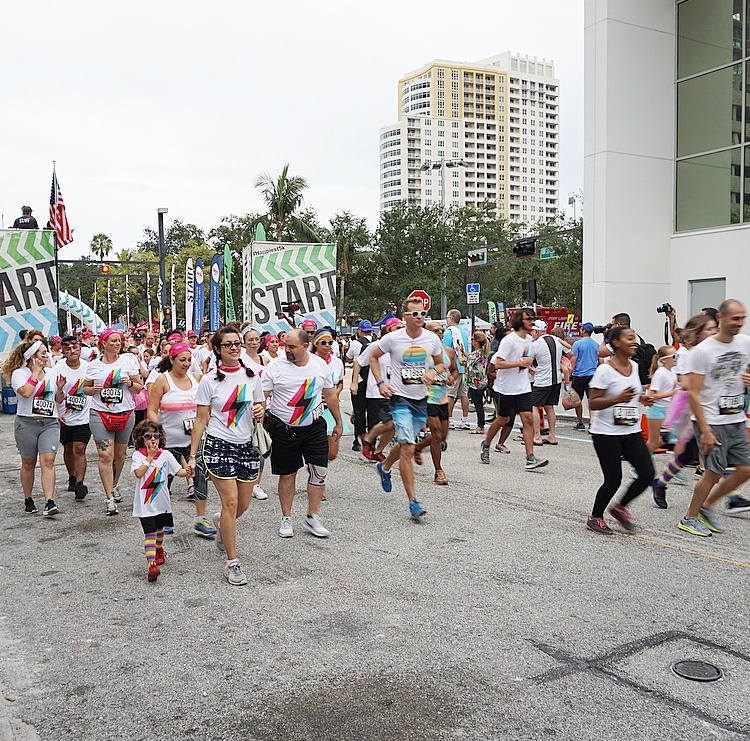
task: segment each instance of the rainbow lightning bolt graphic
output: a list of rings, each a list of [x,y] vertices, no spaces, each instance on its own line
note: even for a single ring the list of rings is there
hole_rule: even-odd
[[[252,399],[244,398],[249,394],[249,390],[245,384],[241,384],[235,388],[222,409],[222,412],[227,413],[227,427],[232,428],[237,426],[240,420],[247,410],[252,404]]]
[[[157,467],[147,476],[141,487],[145,493],[144,498],[144,504],[149,504],[154,500],[163,484],[165,483],[165,477],[163,474],[162,467]]]
[[[293,397],[286,405],[295,409],[290,420],[291,425],[299,424],[312,410],[316,394],[316,379],[314,378],[304,382]]]

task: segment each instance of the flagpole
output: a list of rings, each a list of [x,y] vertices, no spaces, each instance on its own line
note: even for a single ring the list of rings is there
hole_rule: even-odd
[[[148,315],[149,331],[153,331],[152,314],[151,292],[150,285],[150,273],[146,272],[147,286],[147,295]]]
[[[129,332],[130,324],[130,309],[129,286],[129,276],[127,273],[125,277],[126,297],[126,313],[127,329]]]

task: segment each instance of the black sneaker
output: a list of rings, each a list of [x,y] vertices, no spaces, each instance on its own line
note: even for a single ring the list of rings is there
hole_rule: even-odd
[[[35,506],[33,498],[25,498],[25,513],[32,514],[36,514],[38,511]]]
[[[88,489],[86,485],[82,482],[77,482],[75,486],[75,500],[78,501],[84,500],[88,493]]]
[[[356,452],[360,452],[361,450],[361,446],[358,440],[357,441],[356,437],[352,445],[352,451]]]
[[[733,496],[729,498],[727,505],[727,515],[734,515],[750,511],[750,501],[740,496]]]
[[[76,481],[76,477],[74,476],[69,476],[68,487],[67,491],[72,492],[76,491],[75,490]]]
[[[588,529],[596,533],[606,535],[612,535],[613,531],[609,527],[603,518],[596,518],[592,516],[588,516],[586,525]]]
[[[701,467],[696,467],[695,472],[695,477],[696,479],[700,479],[704,473],[704,469],[700,468]]]
[[[46,501],[43,511],[43,516],[50,516],[59,514],[59,510],[55,503],[53,499],[51,499]]]
[[[662,484],[656,479],[652,484],[652,498],[655,506],[661,509],[667,509],[668,507],[666,496],[667,487]]]

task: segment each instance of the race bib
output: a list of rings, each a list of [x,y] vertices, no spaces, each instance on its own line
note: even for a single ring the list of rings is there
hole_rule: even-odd
[[[614,425],[635,426],[639,420],[639,409],[636,407],[620,405],[613,406]]]
[[[32,413],[36,415],[50,417],[54,416],[55,405],[53,400],[34,397],[32,403]]]
[[[444,372],[437,374],[433,385],[441,386],[445,386],[447,381],[448,373],[449,372],[445,371]]]
[[[314,421],[321,417],[325,410],[325,403],[321,403],[312,411],[312,417],[313,421]]]
[[[386,378],[389,379],[391,378],[392,370],[391,366],[390,365],[386,367]]]
[[[66,409],[73,412],[78,411],[83,411],[85,407],[86,401],[85,397],[74,395],[67,395],[66,398]]]
[[[408,366],[403,366],[401,370],[401,380],[404,385],[417,385],[422,383],[422,377],[426,370],[425,365],[412,365]]]
[[[106,388],[103,388],[100,395],[102,400],[103,401],[110,404],[120,404],[123,400],[123,389],[119,387],[110,387]]]
[[[742,412],[744,408],[744,395],[736,395],[734,396],[723,396],[719,397],[719,415],[733,415]]]
[[[191,435],[193,429],[195,418],[189,419],[183,419],[183,428],[184,432],[187,436]]]

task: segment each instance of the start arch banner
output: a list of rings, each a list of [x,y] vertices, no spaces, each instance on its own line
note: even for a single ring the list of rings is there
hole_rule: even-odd
[[[29,230],[12,229],[0,231],[0,357],[6,357],[19,341],[18,333],[23,329],[40,329],[47,337],[59,333],[57,311],[57,288],[54,232],[49,230]]]

